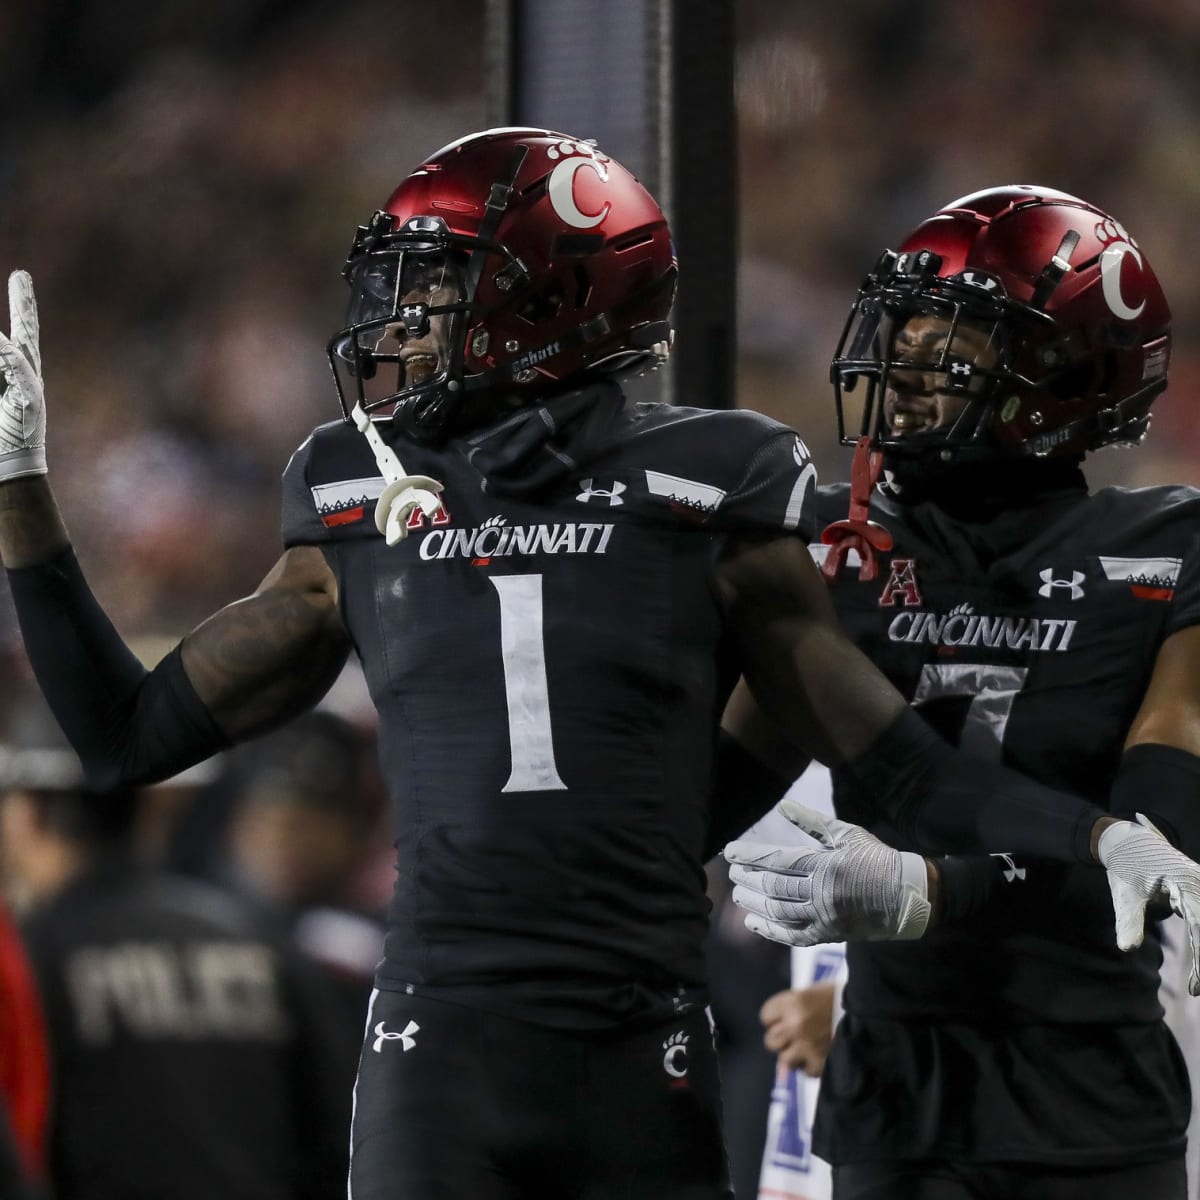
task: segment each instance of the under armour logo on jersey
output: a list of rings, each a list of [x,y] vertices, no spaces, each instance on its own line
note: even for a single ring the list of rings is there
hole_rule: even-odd
[[[1017,865],[1011,855],[1004,853],[995,853],[990,856],[1002,859],[1006,865],[1002,872],[1006,882],[1011,883],[1017,880],[1025,881],[1026,875],[1026,869]]]
[[[373,1046],[374,1052],[381,1053],[384,1041],[400,1040],[402,1044],[402,1050],[406,1052],[414,1047],[416,1043],[413,1035],[419,1031],[420,1027],[414,1020],[410,1020],[402,1032],[386,1031],[384,1021],[379,1021],[373,1029],[376,1036]]]
[[[675,1078],[680,1079],[686,1076],[688,1068],[687,1057],[687,1048],[688,1036],[681,1031],[671,1035],[663,1044],[665,1052],[663,1060],[663,1067],[667,1074]]]
[[[610,507],[615,507],[624,503],[620,496],[627,490],[627,485],[617,481],[613,482],[611,489],[593,488],[594,478],[579,481],[582,489],[576,497],[578,502],[587,503],[594,497],[606,498]]]
[[[901,496],[902,488],[897,480],[893,471],[885,467],[882,472],[882,477],[876,486],[884,495]]]
[[[1055,588],[1068,588],[1071,593],[1070,597],[1072,601],[1081,599],[1084,595],[1084,590],[1081,585],[1086,575],[1079,571],[1073,571],[1070,579],[1056,579],[1052,568],[1047,568],[1040,571],[1039,575],[1042,581],[1042,585],[1038,590],[1039,596],[1051,599]]]

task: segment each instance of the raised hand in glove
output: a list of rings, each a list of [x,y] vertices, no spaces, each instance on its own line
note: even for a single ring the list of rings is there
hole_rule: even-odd
[[[45,450],[46,423],[39,343],[39,324],[31,277],[27,272],[19,270],[11,273],[8,285],[10,320],[10,335],[0,334],[0,453],[0,481],[47,473]]]
[[[912,940],[924,935],[931,913],[926,860],[918,854],[894,850],[861,827],[826,815],[787,798],[778,807],[787,818],[819,843],[819,847],[784,847],[737,841],[728,844],[722,854],[731,865],[732,900],[748,912],[744,922],[750,930],[772,941],[798,947],[844,940]]]
[[[1122,951],[1136,948],[1143,940],[1147,903],[1153,899],[1166,900],[1174,912],[1183,918],[1187,929],[1190,953],[1189,993],[1200,996],[1200,865],[1173,847],[1144,815],[1138,813],[1137,822],[1117,821],[1104,829],[1098,840],[1097,857],[1106,870],[1114,904],[1117,944]]]

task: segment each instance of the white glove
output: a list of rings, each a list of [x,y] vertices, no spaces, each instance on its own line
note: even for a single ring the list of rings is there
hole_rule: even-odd
[[[1143,941],[1146,905],[1152,899],[1165,899],[1176,914],[1183,918],[1187,929],[1190,953],[1189,993],[1200,996],[1200,865],[1172,847],[1144,814],[1137,814],[1137,822],[1120,821],[1105,828],[1098,841],[1097,856],[1107,872],[1114,905],[1117,944],[1122,951],[1136,948]]]
[[[745,926],[762,937],[794,947],[848,940],[910,940],[922,937],[930,918],[926,864],[921,854],[896,851],[859,826],[830,817],[786,798],[778,807],[785,817],[820,843],[820,848],[784,847],[736,841],[727,845],[722,855],[731,864],[732,900],[747,911]]]
[[[10,273],[9,282],[10,336],[0,333],[0,382],[4,386],[0,398],[0,480],[47,473],[45,449],[46,423],[39,343],[39,323],[31,276],[22,269]]]

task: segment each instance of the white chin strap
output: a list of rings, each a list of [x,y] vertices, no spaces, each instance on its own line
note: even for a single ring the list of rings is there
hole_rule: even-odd
[[[408,532],[408,520],[413,510],[419,508],[424,515],[431,518],[441,506],[439,495],[443,490],[443,484],[433,478],[422,475],[408,475],[395,452],[383,440],[373,421],[358,402],[353,409],[351,415],[358,429],[368,441],[386,485],[377,502],[375,520],[377,527],[389,546],[394,546],[405,538]]]

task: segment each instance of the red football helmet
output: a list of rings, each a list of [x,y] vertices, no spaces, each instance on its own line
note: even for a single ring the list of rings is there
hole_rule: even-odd
[[[668,321],[677,271],[671,233],[658,204],[630,173],[587,141],[538,128],[505,128],[474,134],[440,149],[399,185],[382,210],[357,232],[343,273],[353,290],[346,325],[331,339],[329,350],[344,414],[388,407],[407,434],[427,441],[446,436],[471,394],[530,397],[567,386],[585,371],[621,374],[658,365],[668,354],[672,336]],[[414,370],[415,345],[429,346],[431,323],[442,339],[437,355],[425,354],[419,371]]]
[[[1075,456],[1114,442],[1135,443],[1147,432],[1152,399],[1165,388],[1170,348],[1170,311],[1155,274],[1134,239],[1109,214],[1073,196],[1042,187],[1014,185],[977,192],[949,204],[921,224],[895,251],[886,251],[857,294],[831,366],[842,443],[869,436],[891,456],[935,455],[945,462],[999,454]],[[947,428],[896,431],[885,418],[886,398],[902,385],[896,379],[924,379],[924,394],[965,398],[961,414]],[[913,318],[931,316],[948,332],[930,349],[897,351],[897,336]],[[861,380],[866,383],[860,428],[847,430],[845,395]],[[962,354],[963,343],[988,346],[978,357]],[[972,337],[955,339],[960,324]]]

